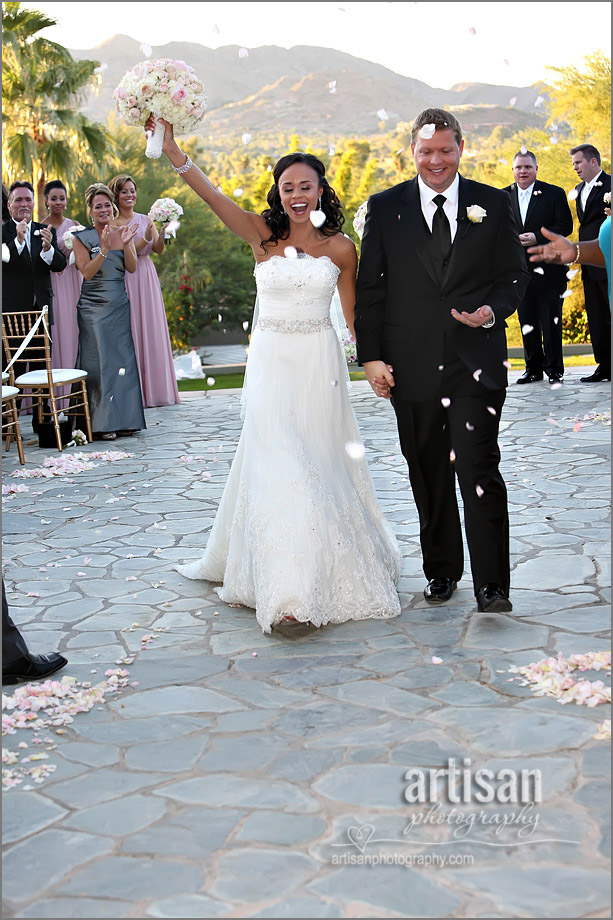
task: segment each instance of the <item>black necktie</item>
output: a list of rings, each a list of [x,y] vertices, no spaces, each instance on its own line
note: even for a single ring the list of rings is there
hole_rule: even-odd
[[[448,256],[452,245],[451,234],[451,230],[448,219],[443,208],[443,206],[446,200],[445,196],[438,194],[432,199],[437,208],[433,218],[432,229],[432,239],[444,262]]]

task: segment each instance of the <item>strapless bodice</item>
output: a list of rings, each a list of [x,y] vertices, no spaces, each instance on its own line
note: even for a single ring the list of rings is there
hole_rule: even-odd
[[[315,257],[301,253],[297,258],[291,259],[275,255],[265,262],[256,264],[254,271],[258,293],[259,315],[260,320],[265,318],[303,323],[329,318],[331,301],[335,290],[340,270],[328,256]]]

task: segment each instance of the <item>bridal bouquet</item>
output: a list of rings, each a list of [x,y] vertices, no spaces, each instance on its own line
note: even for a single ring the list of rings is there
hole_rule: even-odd
[[[357,355],[356,340],[347,329],[343,334],[342,343],[343,350],[348,364],[353,364],[357,363]]]
[[[364,201],[358,208],[353,219],[353,227],[360,240],[362,239],[368,203],[368,201]]]
[[[164,238],[165,242],[170,242],[170,236],[176,238],[176,231],[180,225],[179,219],[184,213],[183,207],[172,198],[158,198],[151,207],[148,216],[157,225],[157,229],[161,232],[163,226],[166,225],[164,231]]]
[[[203,84],[198,80],[192,67],[179,60],[158,59],[143,61],[127,72],[121,80],[113,94],[117,109],[124,123],[129,126],[144,126],[150,114],[163,118],[172,124],[176,134],[182,134],[194,131],[203,119],[206,103]],[[161,157],[164,127],[156,123],[155,133],[147,140],[146,156],[156,159]]]

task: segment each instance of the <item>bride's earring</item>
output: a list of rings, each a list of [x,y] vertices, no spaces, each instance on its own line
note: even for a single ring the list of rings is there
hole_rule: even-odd
[[[318,203],[318,208],[315,210],[310,212],[309,217],[313,225],[317,228],[321,227],[325,223],[326,219],[325,213],[322,209],[322,200],[320,196]]]

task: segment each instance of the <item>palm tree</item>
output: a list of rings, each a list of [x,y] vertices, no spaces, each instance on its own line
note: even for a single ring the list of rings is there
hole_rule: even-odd
[[[36,193],[39,219],[45,214],[42,190],[50,174],[68,181],[75,177],[83,167],[109,162],[112,151],[112,140],[105,129],[91,121],[77,110],[86,92],[100,80],[96,73],[99,61],[75,60],[66,48],[39,35],[40,31],[55,24],[56,20],[37,10],[22,9],[20,1],[3,3],[3,37],[4,41],[2,94],[3,104],[3,156],[9,179],[30,177]]]

